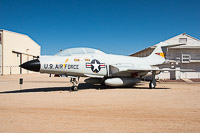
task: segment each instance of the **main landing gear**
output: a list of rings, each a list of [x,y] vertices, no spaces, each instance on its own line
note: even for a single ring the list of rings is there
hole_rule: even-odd
[[[156,71],[153,71],[152,74],[152,79],[149,84],[149,88],[151,89],[156,87],[156,78],[155,80]]]
[[[79,81],[80,77],[72,77],[70,80],[70,81],[73,85],[71,89],[71,91],[78,91],[78,89]]]

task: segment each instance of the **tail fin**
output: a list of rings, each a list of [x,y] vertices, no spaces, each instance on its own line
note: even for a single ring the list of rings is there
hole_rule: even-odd
[[[184,44],[174,44],[172,45],[171,43],[171,45],[167,43],[161,42],[156,46],[156,47],[152,53],[147,57],[146,58],[152,62],[151,65],[156,65],[163,64],[165,62],[166,58],[166,56],[167,48],[172,47],[183,45],[186,45]]]
[[[165,59],[167,48],[163,48],[160,46],[165,46],[168,44],[161,42],[156,46],[156,48],[154,50],[147,58],[149,60],[153,63],[150,64],[155,65],[161,64],[165,62]]]

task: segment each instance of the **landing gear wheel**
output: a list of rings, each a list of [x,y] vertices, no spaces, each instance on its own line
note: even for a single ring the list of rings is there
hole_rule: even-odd
[[[151,81],[149,84],[149,88],[151,89],[155,88],[155,86],[153,82]]]
[[[156,71],[152,71],[152,79],[149,84],[149,88],[151,89],[156,87],[156,78],[155,80]]]
[[[72,86],[71,90],[74,91],[78,91],[78,86]]]
[[[80,77],[72,77],[70,81],[73,85],[71,89],[71,91],[78,91],[78,89],[79,81]]]

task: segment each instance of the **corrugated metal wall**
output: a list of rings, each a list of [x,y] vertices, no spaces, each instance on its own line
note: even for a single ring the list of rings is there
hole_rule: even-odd
[[[23,69],[20,69],[19,65],[29,60],[29,56],[32,56],[32,58],[30,58],[31,60],[33,57],[34,56],[39,56],[40,54],[40,46],[28,36],[23,34],[13,32],[4,30],[3,33],[3,71],[3,75],[12,74],[26,74],[28,73],[27,70]],[[29,73],[30,73],[34,73],[30,71]]]

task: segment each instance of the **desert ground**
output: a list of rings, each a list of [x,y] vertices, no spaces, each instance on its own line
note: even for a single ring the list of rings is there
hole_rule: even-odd
[[[79,91],[73,92],[70,91],[71,82],[69,82],[69,78],[49,77],[49,75],[43,74],[30,74],[28,75],[16,75],[0,76],[0,132],[7,133],[46,133],[65,132],[84,133],[95,132],[99,133],[103,132],[113,133],[140,132],[150,132],[154,133],[169,132],[190,132],[195,133],[200,132],[200,83],[172,82],[161,82],[157,84],[157,89],[148,89],[148,83],[142,83],[132,88],[116,88],[96,86],[82,83],[84,78],[81,78],[81,83],[79,87]],[[24,78],[24,83],[20,90],[19,78]]]

